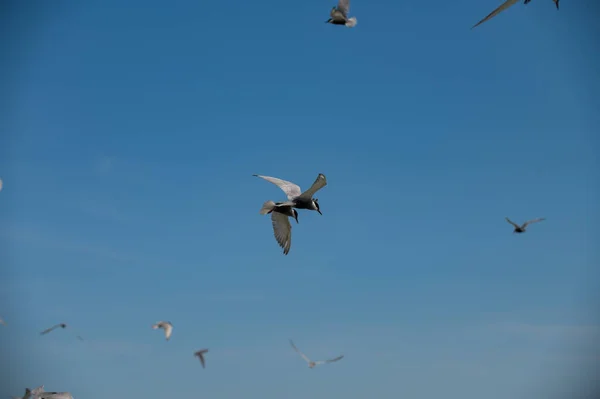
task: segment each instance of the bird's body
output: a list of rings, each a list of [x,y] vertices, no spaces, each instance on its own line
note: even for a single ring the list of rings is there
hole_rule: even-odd
[[[269,200],[264,203],[260,211],[261,215],[271,214],[272,225],[275,238],[278,243],[283,249],[283,254],[288,255],[291,245],[291,238],[292,236],[291,231],[292,227],[288,217],[293,217],[298,224],[298,213],[291,204],[285,203],[276,203]]]
[[[470,29],[472,29],[492,18],[501,12],[505,10],[515,4],[519,2],[519,0],[507,0],[497,8],[476,24]],[[561,0],[552,0],[555,4],[555,5],[558,11],[559,8],[559,1]],[[524,0],[523,4],[527,4],[532,0]]]
[[[297,209],[304,209],[317,211],[318,213],[322,215],[317,198],[313,198],[313,195],[319,190],[327,185],[325,174],[319,174],[312,186],[304,192],[302,192],[299,186],[291,182],[273,177],[254,174],[253,176],[259,177],[276,185],[287,195],[288,201],[280,204],[279,206],[291,205],[293,207]]]
[[[40,335],[44,335],[52,331],[57,328],[61,328],[63,329],[67,327],[68,326],[64,323],[60,323],[60,324],[55,325],[41,332]]]
[[[339,25],[344,25],[350,28],[354,27],[357,23],[357,19],[354,17],[348,18],[349,7],[350,5],[350,0],[339,0],[337,7],[333,7],[330,12],[330,18],[325,22],[330,24]]]
[[[545,218],[539,218],[527,221],[521,225],[519,225],[513,222],[507,217],[505,218],[507,222],[514,226],[513,234],[514,233],[522,233],[526,232],[527,225],[538,222],[545,220]]]
[[[153,325],[152,326],[153,329],[160,329],[160,328],[164,329],[164,331],[165,337],[167,341],[169,340],[172,333],[172,331],[173,327],[171,322],[167,321],[160,321]]]
[[[194,356],[198,357],[201,363],[203,368],[205,368],[205,361],[204,354],[208,352],[208,349],[201,349],[203,350],[199,350],[194,353]]]
[[[294,350],[308,363],[308,367],[312,369],[313,368],[319,365],[329,363],[335,362],[341,360],[344,356],[345,355],[341,355],[335,358],[327,360],[321,361],[312,361],[295,346],[292,340],[290,340],[290,343]]]

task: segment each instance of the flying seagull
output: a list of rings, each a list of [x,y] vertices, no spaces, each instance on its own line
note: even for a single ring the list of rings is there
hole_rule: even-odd
[[[63,328],[63,329],[67,327],[68,326],[64,323],[60,323],[60,324],[55,325],[41,332],[40,335],[44,335],[52,331],[57,328]]]
[[[344,25],[349,28],[356,26],[358,20],[354,17],[348,18],[348,14],[350,5],[350,0],[339,0],[337,7],[333,7],[330,12],[330,18],[324,23],[329,23],[337,25]]]
[[[194,353],[194,356],[198,357],[201,363],[203,368],[205,368],[205,363],[204,354],[208,352],[208,349],[201,349],[203,350],[199,350]]]
[[[472,29],[492,18],[501,12],[505,10],[511,6],[517,3],[519,0],[506,0],[506,1],[493,11],[487,16],[476,24],[470,29]],[[555,3],[557,10],[559,9],[559,1],[561,0],[551,0]],[[524,0],[523,4],[527,4],[532,0]]]
[[[278,243],[283,249],[284,256],[288,254],[291,246],[291,231],[292,227],[289,220],[289,217],[293,217],[298,224],[298,212],[293,208],[291,204],[285,205],[285,203],[276,203],[269,200],[264,203],[259,213],[263,215],[271,213],[272,224],[275,238]]]
[[[299,353],[302,358],[308,363],[308,367],[312,369],[313,368],[318,365],[335,362],[343,358],[345,356],[343,355],[339,356],[333,359],[321,361],[312,361],[295,346],[292,340],[290,340],[290,343],[294,350]]]
[[[158,322],[152,326],[153,329],[157,329],[161,328],[164,329],[165,336],[167,341],[169,340],[172,333],[173,326],[172,326],[171,322],[165,321],[160,321]]]
[[[307,191],[302,192],[299,186],[291,182],[283,180],[278,178],[254,174],[252,175],[264,179],[278,186],[286,194],[289,201],[282,203],[276,206],[285,206],[290,205],[298,209],[304,209],[317,211],[318,213],[322,215],[317,198],[313,198],[316,192],[326,186],[327,183],[325,175],[320,173],[311,187]]]
[[[513,233],[522,233],[526,232],[527,225],[538,222],[545,220],[545,218],[539,218],[527,221],[521,225],[520,226],[517,224],[513,222],[507,217],[506,218],[507,222],[514,226],[514,230]]]

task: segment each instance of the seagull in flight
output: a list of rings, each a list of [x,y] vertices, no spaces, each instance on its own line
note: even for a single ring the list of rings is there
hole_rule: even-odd
[[[349,28],[356,26],[357,22],[356,17],[348,18],[349,9],[350,5],[350,0],[339,0],[337,7],[333,7],[330,12],[330,18],[324,23],[330,23],[336,25],[344,25]]]
[[[61,324],[57,324],[41,332],[40,335],[44,335],[52,331],[57,328],[61,328],[63,329],[67,327],[68,326],[64,323],[59,323]]]
[[[194,353],[194,356],[198,357],[201,363],[203,368],[205,368],[205,361],[204,354],[208,352],[208,349],[201,349],[203,350],[199,350]]]
[[[152,326],[153,329],[157,329],[161,328],[164,329],[165,337],[167,341],[169,340],[172,333],[173,326],[172,326],[171,322],[167,321],[160,321],[158,322]]]
[[[290,205],[297,209],[304,209],[317,211],[318,213],[322,215],[317,198],[313,198],[317,191],[321,189],[327,185],[327,183],[325,175],[320,173],[311,187],[307,191],[302,192],[299,186],[291,182],[283,180],[278,178],[254,174],[253,176],[259,177],[276,185],[287,195],[288,201],[275,206],[286,206]]]
[[[492,18],[501,12],[505,10],[518,2],[520,0],[507,0],[483,19],[476,24],[470,29],[472,29]],[[552,0],[555,4],[555,5],[558,11],[559,8],[559,1],[561,0]],[[527,4],[532,0],[524,0],[523,4]]]
[[[343,355],[339,356],[333,359],[321,361],[312,361],[295,346],[292,340],[290,340],[290,343],[294,350],[299,353],[302,358],[308,363],[308,367],[312,369],[313,368],[318,365],[335,362],[340,360],[345,356]]]
[[[521,225],[520,226],[512,221],[507,217],[506,218],[507,222],[514,226],[514,230],[513,233],[522,233],[526,232],[527,225],[538,222],[545,220],[545,218],[539,218],[527,221]]]

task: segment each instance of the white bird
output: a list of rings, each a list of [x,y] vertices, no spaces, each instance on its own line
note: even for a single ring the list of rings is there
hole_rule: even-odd
[[[325,175],[320,173],[311,187],[307,191],[302,192],[299,186],[291,182],[283,180],[278,178],[254,174],[254,176],[264,179],[278,186],[286,194],[289,201],[281,203],[277,206],[285,206],[292,205],[294,208],[312,210],[316,211],[322,215],[317,198],[313,198],[317,191],[321,189],[327,185],[327,183]]]
[[[194,356],[198,357],[201,363],[203,368],[205,368],[205,363],[204,354],[208,352],[208,349],[201,349],[203,350],[199,350],[194,353]]]
[[[302,358],[308,363],[308,367],[312,369],[313,368],[318,365],[335,362],[340,360],[345,356],[343,355],[339,356],[333,359],[321,361],[312,361],[296,347],[292,341],[290,339],[290,343],[294,350],[299,353]]]
[[[172,331],[173,327],[171,322],[167,321],[160,321],[158,322],[152,326],[153,329],[157,329],[161,328],[164,329],[165,337],[167,341],[169,340],[172,333]]]
[[[63,328],[63,329],[67,327],[68,326],[64,323],[60,323],[60,324],[55,325],[41,332],[40,335],[44,335],[52,331],[57,328]]]

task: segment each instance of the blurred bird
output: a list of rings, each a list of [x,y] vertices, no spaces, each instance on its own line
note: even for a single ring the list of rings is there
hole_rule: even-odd
[[[289,201],[282,203],[276,206],[285,206],[290,205],[298,209],[304,209],[317,211],[318,213],[322,215],[318,201],[318,199],[312,197],[316,192],[327,185],[326,176],[320,173],[312,186],[304,192],[302,192],[299,186],[291,182],[283,180],[278,178],[254,174],[253,176],[259,177],[276,185],[286,194]]]
[[[507,222],[514,226],[514,230],[513,233],[522,233],[526,232],[527,225],[538,222],[545,220],[545,218],[538,218],[533,220],[527,221],[521,225],[520,226],[517,224],[513,222],[507,217],[506,218]]]
[[[318,365],[335,362],[343,358],[345,356],[343,355],[339,356],[333,359],[321,361],[312,361],[296,347],[292,341],[290,339],[290,343],[294,350],[299,353],[302,358],[308,363],[308,367],[312,369],[313,368]]]
[[[73,399],[73,396],[68,392],[45,392],[38,395],[34,398],[32,396],[32,399]]]
[[[476,24],[470,29],[472,29],[492,18],[501,12],[505,10],[511,6],[517,3],[519,0],[507,0],[483,19]],[[559,0],[552,0],[555,4],[555,5],[558,11],[559,8]],[[532,0],[524,0],[523,4],[527,4]]]
[[[291,204],[286,205],[286,203],[276,203],[269,200],[264,203],[259,213],[263,215],[271,213],[272,224],[275,238],[278,243],[283,249],[284,256],[288,254],[291,246],[291,231],[292,227],[289,221],[289,217],[293,217],[298,224],[298,212],[293,208]]]
[[[161,328],[164,329],[164,333],[167,341],[169,340],[172,333],[173,326],[172,326],[171,322],[165,321],[160,321],[158,322],[152,326],[153,329],[157,329]]]
[[[201,349],[203,350],[196,351],[194,354],[194,356],[198,357],[201,363],[203,368],[205,368],[205,363],[204,354],[208,352],[208,349]]]
[[[4,319],[0,317],[0,324],[6,326],[7,324]]]
[[[350,0],[339,0],[337,7],[333,7],[330,12],[330,18],[324,23],[329,23],[337,25],[344,25],[349,28],[356,26],[358,20],[354,17],[348,18],[349,9],[350,5]]]
[[[68,326],[64,323],[60,323],[60,324],[55,325],[41,332],[40,335],[44,335],[52,331],[57,328],[63,328],[63,329],[67,327]]]

